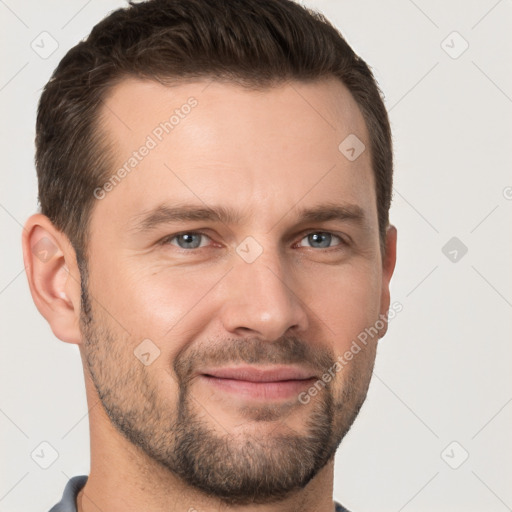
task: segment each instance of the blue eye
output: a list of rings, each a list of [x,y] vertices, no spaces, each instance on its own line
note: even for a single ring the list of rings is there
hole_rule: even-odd
[[[331,242],[337,239],[339,243],[335,243],[334,246],[339,245],[344,242],[342,240],[339,236],[326,232],[313,232],[304,237],[301,241],[299,245],[304,247],[303,242],[306,239],[310,247],[317,248],[327,248],[332,247]]]
[[[180,234],[168,236],[161,241],[163,245],[167,244],[174,245],[182,249],[187,249],[191,250],[206,247],[211,239],[205,234],[198,232],[186,232]],[[345,244],[344,240],[341,237],[328,232],[312,232],[302,238],[298,245],[302,247],[308,247],[320,249],[326,249]]]
[[[179,247],[183,249],[195,249],[203,246],[206,244],[202,244],[202,240],[208,238],[207,236],[201,233],[189,232],[173,236],[173,237],[168,239],[168,242]],[[176,241],[176,243],[172,242]]]

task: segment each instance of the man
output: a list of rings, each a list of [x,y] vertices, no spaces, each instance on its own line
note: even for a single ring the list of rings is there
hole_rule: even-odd
[[[334,454],[364,402],[372,372],[378,339],[385,334],[390,303],[389,284],[395,266],[396,230],[388,221],[392,182],[392,155],[389,122],[375,81],[367,66],[323,17],[287,0],[152,0],[113,12],[64,57],[42,93],[37,119],[36,154],[41,212],[27,219],[23,238],[24,256],[33,300],[59,340],[79,345],[84,371],[89,412],[91,448],[91,474],[72,478],[54,511],[214,511],[328,512],[345,509],[333,500]]]

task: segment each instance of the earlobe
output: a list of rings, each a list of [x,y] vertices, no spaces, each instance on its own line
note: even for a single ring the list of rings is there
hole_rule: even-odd
[[[79,344],[81,339],[79,327],[80,303],[80,277],[73,248],[66,236],[56,228],[47,217],[41,214],[35,214],[28,219],[24,228],[22,242],[25,268],[31,294],[35,304],[40,313],[46,318],[54,334],[64,342]]]

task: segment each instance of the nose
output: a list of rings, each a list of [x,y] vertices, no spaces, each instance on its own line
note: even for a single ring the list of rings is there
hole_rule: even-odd
[[[240,260],[236,262],[234,267],[223,283],[223,305],[221,311],[221,320],[225,330],[236,336],[256,336],[269,341],[275,340],[286,334],[295,336],[308,329],[308,317],[306,308],[300,297],[295,292],[290,272],[286,272],[278,257],[266,257],[262,255],[255,261],[250,263]]]

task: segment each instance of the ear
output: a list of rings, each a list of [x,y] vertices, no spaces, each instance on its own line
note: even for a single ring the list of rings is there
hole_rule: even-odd
[[[389,225],[386,232],[386,244],[385,242],[386,251],[382,261],[382,282],[381,297],[380,318],[385,320],[383,329],[380,330],[379,334],[379,338],[381,338],[387,333],[388,325],[387,316],[390,304],[390,296],[389,285],[395,268],[396,260],[397,230],[395,226]]]
[[[23,257],[31,294],[38,311],[45,317],[56,337],[68,343],[80,344],[81,338],[79,326],[81,289],[80,284],[80,277],[75,252],[68,238],[53,225],[49,218],[41,214],[34,214],[26,221],[22,235]]]

